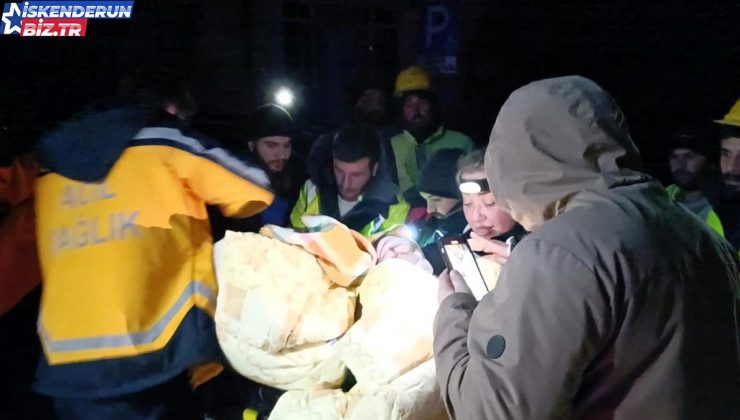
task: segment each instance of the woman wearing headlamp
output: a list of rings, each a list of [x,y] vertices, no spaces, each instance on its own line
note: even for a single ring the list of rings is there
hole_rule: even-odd
[[[525,233],[524,229],[519,225],[505,212],[496,205],[495,199],[489,188],[484,169],[484,150],[477,150],[462,158],[458,164],[457,182],[462,196],[463,204],[463,211],[468,224],[466,231],[469,245],[474,251],[484,254],[484,258],[489,259],[501,264],[506,260],[513,245],[520,240]]]

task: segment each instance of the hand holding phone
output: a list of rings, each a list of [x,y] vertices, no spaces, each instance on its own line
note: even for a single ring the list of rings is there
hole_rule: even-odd
[[[455,293],[461,293],[472,294],[463,277],[460,273],[454,270],[445,269],[439,276],[438,299],[438,303],[443,302],[446,298],[448,296]]]
[[[446,266],[448,269],[458,271],[463,277],[470,290],[476,299],[480,300],[489,290],[484,280],[472,250],[463,236],[447,236],[438,240],[438,245]]]

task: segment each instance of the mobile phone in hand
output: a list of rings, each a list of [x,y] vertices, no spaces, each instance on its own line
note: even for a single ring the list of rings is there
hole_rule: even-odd
[[[466,283],[476,299],[480,300],[489,290],[484,280],[474,254],[463,235],[456,235],[454,236],[447,236],[439,239],[437,242],[445,264],[448,269],[457,271],[463,276]]]

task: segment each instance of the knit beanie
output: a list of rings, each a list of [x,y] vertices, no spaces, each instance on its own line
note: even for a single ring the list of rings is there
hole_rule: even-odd
[[[267,104],[260,107],[252,113],[249,119],[249,128],[248,135],[249,141],[255,141],[265,137],[278,136],[283,136],[292,138],[294,135],[294,125],[293,120],[287,110],[275,104]]]
[[[460,194],[456,180],[457,166],[457,162],[464,154],[463,149],[443,149],[438,151],[427,160],[421,171],[418,184],[418,189],[420,192],[442,197],[451,198],[459,198]]]
[[[716,134],[711,126],[696,126],[673,132],[669,139],[669,147],[671,150],[678,149],[689,149],[704,156],[712,161],[718,159],[719,148],[715,140]]]

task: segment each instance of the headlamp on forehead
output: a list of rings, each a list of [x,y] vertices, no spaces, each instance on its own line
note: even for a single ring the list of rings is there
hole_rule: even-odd
[[[486,179],[468,180],[463,179],[459,185],[459,190],[464,194],[476,194],[481,193],[490,192],[489,184]]]

